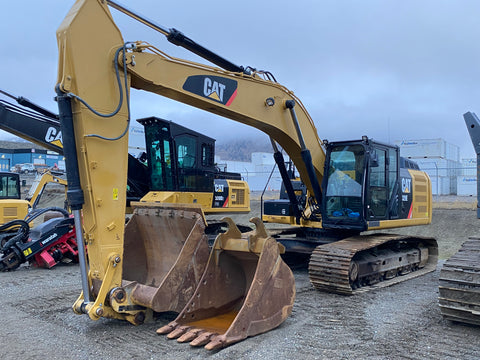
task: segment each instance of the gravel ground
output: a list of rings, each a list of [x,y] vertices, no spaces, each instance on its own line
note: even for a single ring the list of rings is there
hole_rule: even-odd
[[[2,359],[188,359],[339,359],[478,359],[480,355],[480,328],[453,323],[443,320],[437,303],[439,270],[442,264],[442,259],[435,272],[394,286],[348,297],[316,291],[309,283],[306,268],[294,269],[297,293],[292,315],[277,329],[241,342],[220,351],[211,352],[156,335],[155,330],[173,319],[174,314],[164,314],[154,322],[136,327],[125,322],[103,319],[95,322],[86,317],[73,314],[71,306],[80,292],[80,278],[78,265],[58,266],[50,270],[24,267],[12,272],[0,274],[0,293],[3,329],[3,343],[0,353]],[[404,231],[438,237],[441,258],[448,258],[468,236],[480,234],[474,210],[458,209],[435,209],[433,225],[412,228]]]
[[[295,270],[297,296],[292,315],[278,328],[265,334],[259,335],[216,352],[208,352],[202,348],[194,348],[155,334],[155,330],[172,320],[173,315],[165,315],[153,323],[146,324],[136,327],[124,322],[104,319],[94,322],[83,316],[74,315],[71,306],[79,292],[80,282],[78,266],[60,266],[51,270],[25,268],[9,273],[1,274],[0,281],[4,330],[3,334],[2,359],[116,359],[120,358],[139,359],[291,359],[478,359],[480,351],[480,328],[451,323],[442,319],[437,303],[438,289],[438,271],[389,288],[348,297],[318,292],[310,286],[306,269]]]

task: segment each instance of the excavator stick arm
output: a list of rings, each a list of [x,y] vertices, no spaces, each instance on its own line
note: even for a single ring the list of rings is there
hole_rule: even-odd
[[[107,6],[101,1],[93,0],[77,0],[56,32],[59,51],[59,62],[57,88],[59,95],[59,112],[62,129],[69,187],[69,202],[71,207],[74,196],[76,217],[82,216],[84,235],[80,233],[77,237],[77,241],[85,241],[88,247],[89,282],[101,282],[107,290],[122,286],[122,267],[117,267],[107,283],[105,278],[112,253],[119,257],[119,263],[123,262],[123,246],[127,175],[128,133],[114,141],[102,139],[120,136],[128,124],[127,88],[128,76],[120,68],[117,72],[113,63],[114,54],[124,43],[120,32],[114,23]],[[82,270],[82,279],[85,301],[90,299],[86,270]],[[116,115],[107,117],[98,116],[78,100],[81,99],[99,113]],[[90,317],[94,317],[99,308],[95,306],[88,309]],[[78,97],[73,101],[70,94],[74,94]],[[83,208],[82,215],[79,210]],[[71,102],[71,114],[69,107]]]

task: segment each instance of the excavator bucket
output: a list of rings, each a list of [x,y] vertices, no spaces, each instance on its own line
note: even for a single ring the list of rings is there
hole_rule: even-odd
[[[177,338],[179,342],[189,342],[193,346],[203,346],[209,350],[218,349],[252,336],[268,331],[280,325],[291,313],[295,297],[295,284],[292,272],[279,255],[284,251],[284,247],[268,235],[260,219],[256,218],[249,220],[256,225],[256,231],[242,235],[230,218],[224,218],[229,226],[228,231],[217,237],[205,271],[193,296],[175,320],[156,331],[160,334],[166,334],[169,339]]]
[[[192,205],[184,206],[177,204],[134,203],[134,212],[125,229],[124,262],[122,288],[129,293],[132,304],[147,307],[156,312],[171,311],[180,312],[193,294],[205,269],[209,255],[208,239],[204,232],[206,224],[201,208]],[[126,298],[121,294],[120,299]]]

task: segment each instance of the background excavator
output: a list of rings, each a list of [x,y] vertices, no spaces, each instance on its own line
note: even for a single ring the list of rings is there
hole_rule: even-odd
[[[60,184],[67,192],[67,180],[63,178],[61,174],[49,170],[37,175],[24,199],[21,198],[20,175],[16,173],[0,173],[0,271],[8,271],[16,269],[23,263],[29,262],[31,265],[50,268],[61,262],[78,262],[78,253],[73,226],[73,219],[69,217],[69,212],[63,208],[50,206],[40,209],[42,197],[47,188],[53,188],[51,184]],[[17,98],[18,103],[31,105],[29,110],[10,104],[4,100],[0,100],[0,128],[47,147],[55,151],[61,150],[61,136],[59,136],[59,124],[49,123],[50,118],[54,118],[53,114],[23,98]],[[43,221],[37,221],[44,215],[49,218]],[[1,90],[4,95],[11,96]]]
[[[114,1],[78,0],[58,29],[59,63],[56,91],[67,167],[69,205],[74,213],[78,240],[83,239],[80,223],[82,218],[88,250],[88,266],[79,251],[83,293],[74,305],[74,312],[88,314],[90,318],[109,317],[140,323],[153,312],[178,311],[179,315],[176,320],[157,331],[172,338],[215,349],[271,329],[282,323],[291,312],[295,294],[293,275],[279,255],[285,248],[269,236],[259,219],[254,219],[256,232],[242,235],[230,219],[229,230],[217,238],[209,257],[205,241],[203,213],[192,206],[166,205],[153,202],[136,203],[134,215],[124,229],[123,223],[127,168],[128,130],[130,118],[129,90],[133,88],[150,91],[257,128],[270,136],[279,168],[289,197],[289,203],[280,205],[280,215],[265,210],[265,215],[283,216],[282,221],[300,229],[318,244],[310,259],[310,279],[317,288],[349,294],[361,286],[384,280],[383,285],[398,281],[397,274],[418,275],[435,268],[438,247],[434,239],[389,235],[360,235],[362,231],[425,224],[431,221],[431,191],[429,178],[412,163],[401,160],[397,148],[367,139],[326,144],[320,142],[313,122],[299,99],[290,91],[276,82],[270,73],[236,65],[204,48],[177,30],[167,29],[148,20]],[[220,67],[213,67],[172,57],[144,42],[125,43],[111,16],[108,5],[128,15],[165,35],[170,42],[188,49]],[[305,203],[300,204],[290,183],[278,145],[288,154],[298,170],[308,192]]]
[[[50,171],[47,171],[42,174],[37,176],[24,199],[22,197],[20,182],[20,175],[16,173],[6,172],[0,173],[0,225],[16,219],[24,219],[30,211],[36,209],[48,184],[59,184],[65,186],[67,185],[67,181],[59,175],[55,174]]]
[[[215,140],[178,124],[156,117],[151,117],[137,120],[144,127],[147,152],[136,156],[128,154],[127,208],[134,201],[150,201],[168,203],[199,204],[205,214],[226,213],[248,213],[250,209],[250,194],[248,186],[239,173],[234,173],[219,169],[214,163],[215,151]],[[63,154],[63,144],[61,128],[57,115],[24,97],[17,97],[0,89],[1,93],[15,100],[19,105],[0,99],[0,129],[6,131],[57,153]],[[16,191],[15,179],[19,181],[19,175],[8,173],[9,187],[4,187],[10,191],[5,196],[11,199],[21,197]],[[43,182],[62,181],[65,185],[67,181],[50,172],[43,178]],[[36,191],[29,195],[33,207],[38,202],[37,198],[42,187],[31,187]],[[223,223],[211,221],[208,225],[211,233]],[[152,171],[153,167],[157,167],[161,170]],[[26,214],[26,208],[23,216],[15,218],[23,218]]]
[[[47,149],[61,153],[62,145],[59,130],[58,116],[46,109],[34,103],[23,97],[15,97],[0,89],[0,93],[8,97],[15,99],[22,107],[12,104],[0,98],[0,129],[21,137],[24,139],[46,147]],[[66,185],[66,181],[58,175],[48,171],[40,180],[37,179],[34,185],[30,190],[29,194],[25,200],[21,199],[20,175],[16,173],[1,173],[0,206],[0,224],[16,219],[23,219],[28,214],[29,208],[35,208],[47,183],[54,182]]]
[[[469,324],[480,325],[480,238],[469,238],[462,245],[458,252],[448,259],[443,266],[440,273],[439,286],[439,303],[441,312],[444,318],[456,322],[460,322]],[[463,116],[473,144],[477,157],[477,164],[480,164],[480,121],[476,115],[471,112],[467,112]],[[480,194],[480,177],[477,172],[477,193]],[[480,218],[480,208],[477,204],[477,217]]]

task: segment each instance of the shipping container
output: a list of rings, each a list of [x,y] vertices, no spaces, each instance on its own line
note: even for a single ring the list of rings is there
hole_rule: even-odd
[[[460,150],[457,145],[451,144],[442,139],[421,139],[419,140],[398,140],[394,142],[400,149],[401,156],[411,158],[433,157],[456,161],[460,161]]]
[[[477,162],[476,158],[467,158],[461,160],[462,171],[460,172],[459,176],[476,176],[477,172]]]
[[[459,176],[457,179],[457,195],[464,196],[470,196],[468,195],[475,196],[477,193],[477,180],[476,176]]]

